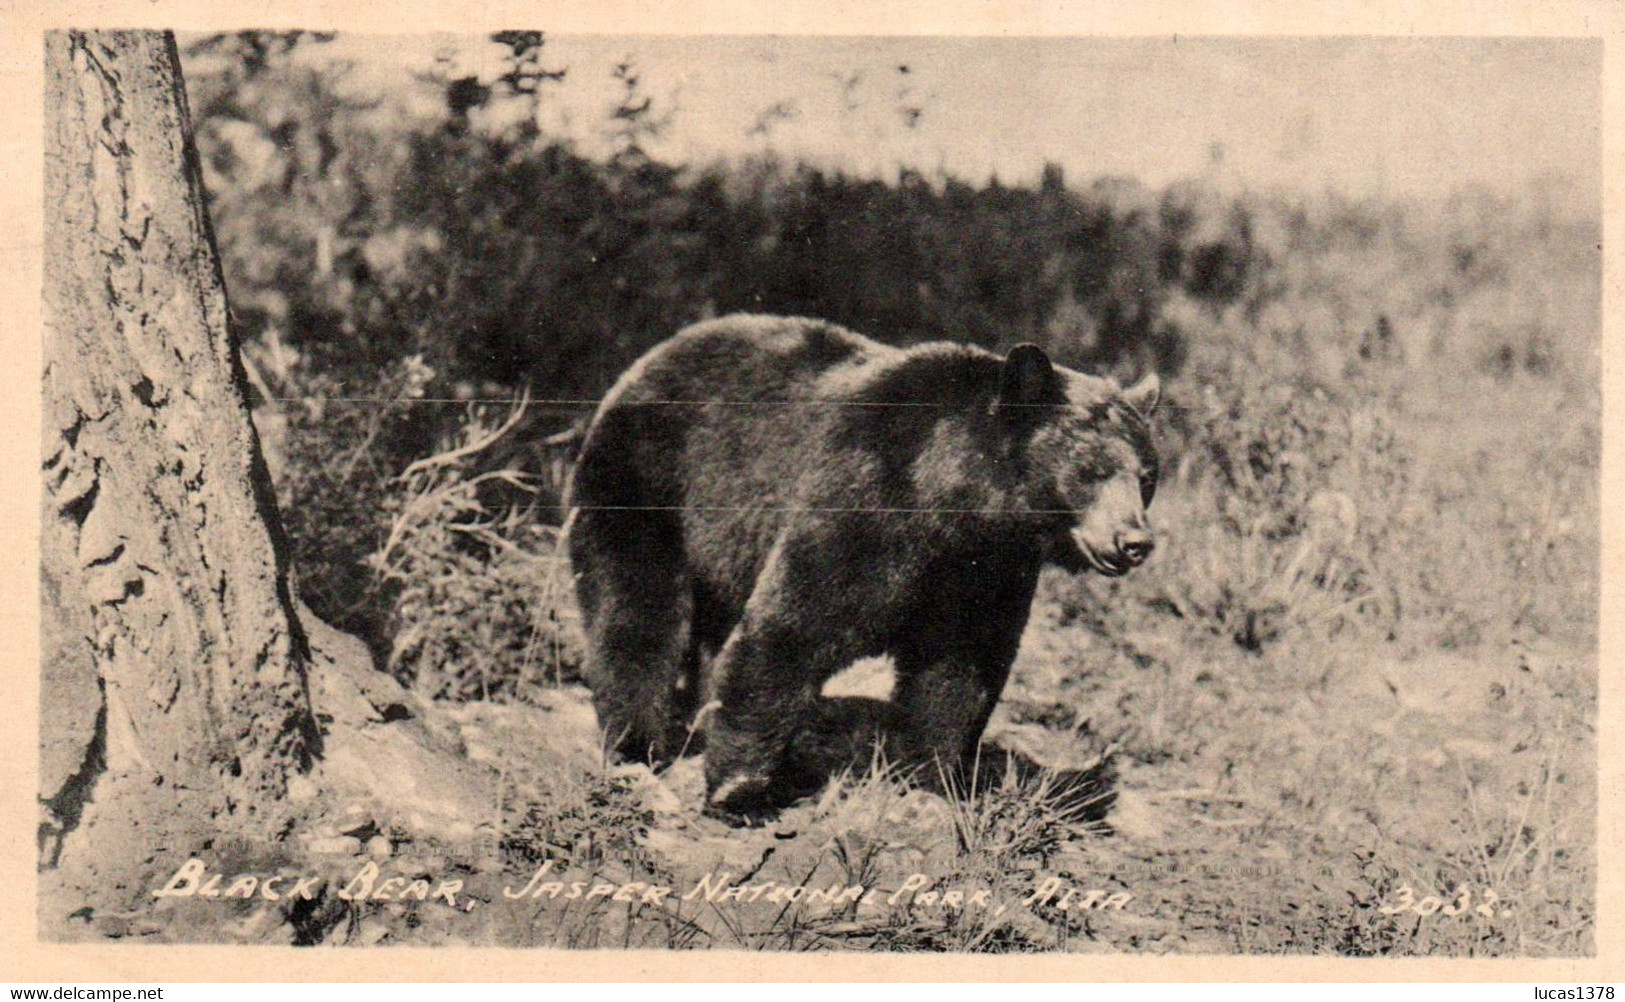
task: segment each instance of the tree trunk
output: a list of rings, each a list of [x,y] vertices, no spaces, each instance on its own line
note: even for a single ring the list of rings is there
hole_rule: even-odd
[[[46,37],[46,162],[43,579],[41,866],[95,899],[133,901],[190,837],[267,840],[286,822],[289,779],[309,767],[318,741],[307,681],[308,646],[287,587],[286,549],[252,422],[203,193],[174,40],[167,32],[55,32]]]

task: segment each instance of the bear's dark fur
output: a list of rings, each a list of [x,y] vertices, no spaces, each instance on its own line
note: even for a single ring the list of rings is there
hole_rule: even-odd
[[[731,316],[689,327],[639,360],[606,396],[588,431],[569,487],[569,550],[588,641],[587,671],[603,726],[621,755],[662,763],[693,747],[687,727],[705,703],[705,771],[712,806],[727,812],[769,809],[810,791],[791,753],[799,729],[816,716],[822,684],[862,656],[890,654],[897,672],[888,750],[894,760],[957,765],[974,751],[1015,655],[1043,563],[1119,574],[1143,560],[1152,546],[1144,515],[1158,471],[1147,420],[1158,394],[1154,375],[1126,392],[1110,381],[1057,368],[1034,346],[1019,346],[1007,359],[974,347],[939,342],[896,350],[831,324],[799,318]]]

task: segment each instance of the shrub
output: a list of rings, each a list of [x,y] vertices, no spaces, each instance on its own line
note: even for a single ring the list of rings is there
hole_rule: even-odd
[[[536,520],[533,508],[493,514],[482,499],[482,488],[495,483],[525,490],[525,478],[509,468],[476,472],[471,462],[516,425],[523,414],[523,401],[502,423],[492,427],[484,413],[472,412],[451,447],[411,464],[394,482],[395,489],[385,503],[391,518],[387,539],[368,560],[369,567],[395,590],[387,670],[429,697],[455,700],[516,698],[532,686],[574,679],[579,660],[559,530]]]
[[[1243,363],[1207,369],[1200,380],[1181,380],[1171,387],[1169,432],[1161,437],[1168,473],[1152,513],[1164,541],[1156,562],[1116,583],[1085,581],[1060,586],[1064,606],[1101,606],[1097,627],[1120,640],[1140,629],[1147,615],[1171,614],[1191,630],[1223,638],[1255,654],[1292,631],[1327,637],[1351,627],[1391,630],[1394,608],[1385,568],[1375,558],[1392,529],[1393,501],[1407,475],[1407,458],[1383,415],[1355,407],[1309,378],[1275,378]],[[1090,592],[1107,588],[1111,596],[1097,602]]]
[[[415,355],[386,368],[371,381],[311,373],[296,352],[256,348],[247,363],[262,397],[256,417],[277,490],[299,595],[318,617],[365,640],[382,666],[434,698],[512,699],[527,686],[573,680],[579,659],[566,578],[557,559],[558,528],[546,523],[551,507],[515,504],[534,493],[532,478],[506,464],[525,451],[509,442],[526,413],[521,406],[499,423],[474,405],[461,417],[432,398],[437,375]],[[436,451],[437,437],[451,444]]]
[[[264,393],[270,397],[256,415],[276,487],[282,519],[290,539],[293,573],[300,596],[322,620],[364,639],[377,654],[387,649],[388,609],[394,597],[391,582],[378,576],[367,561],[388,536],[393,475],[433,443],[435,411],[420,404],[435,375],[415,355],[392,364],[370,380],[346,380],[332,374],[310,371],[299,357],[256,351],[249,362]]]

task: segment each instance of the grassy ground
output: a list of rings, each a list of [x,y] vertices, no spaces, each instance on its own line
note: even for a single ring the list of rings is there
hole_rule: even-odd
[[[764,949],[1044,950],[1233,953],[1540,955],[1589,953],[1594,879],[1590,659],[1522,645],[1503,663],[1450,657],[1405,661],[1380,648],[1294,653],[1270,665],[1238,649],[1181,669],[1064,619],[1062,602],[1045,603],[989,741],[1063,767],[1024,780],[998,777],[945,798],[917,790],[877,769],[843,779],[762,829],[733,829],[702,815],[699,759],[686,759],[664,775],[602,761],[586,692],[572,685],[552,690],[539,706],[474,704],[445,711],[471,757],[503,771],[503,792],[481,829],[495,836],[478,850],[405,836],[390,867],[466,875],[473,906],[464,914],[433,905],[352,904],[328,915],[317,938],[325,941]],[[1106,817],[1069,794],[1070,768],[1084,770],[1086,798],[1111,790]],[[610,894],[630,884],[671,888],[658,903],[615,902]],[[543,864],[553,889],[521,894]],[[791,902],[781,888],[808,888]],[[1311,679],[1298,659],[1318,662]]]

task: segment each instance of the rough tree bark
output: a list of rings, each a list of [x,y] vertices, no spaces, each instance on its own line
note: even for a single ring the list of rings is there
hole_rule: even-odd
[[[288,590],[285,545],[251,418],[203,193],[173,37],[163,32],[72,32],[46,37],[46,162],[43,578],[41,867],[95,900],[133,900],[154,865],[151,847],[178,847],[193,837],[268,837],[286,822],[289,779],[309,768],[319,740],[307,683],[308,646]]]

